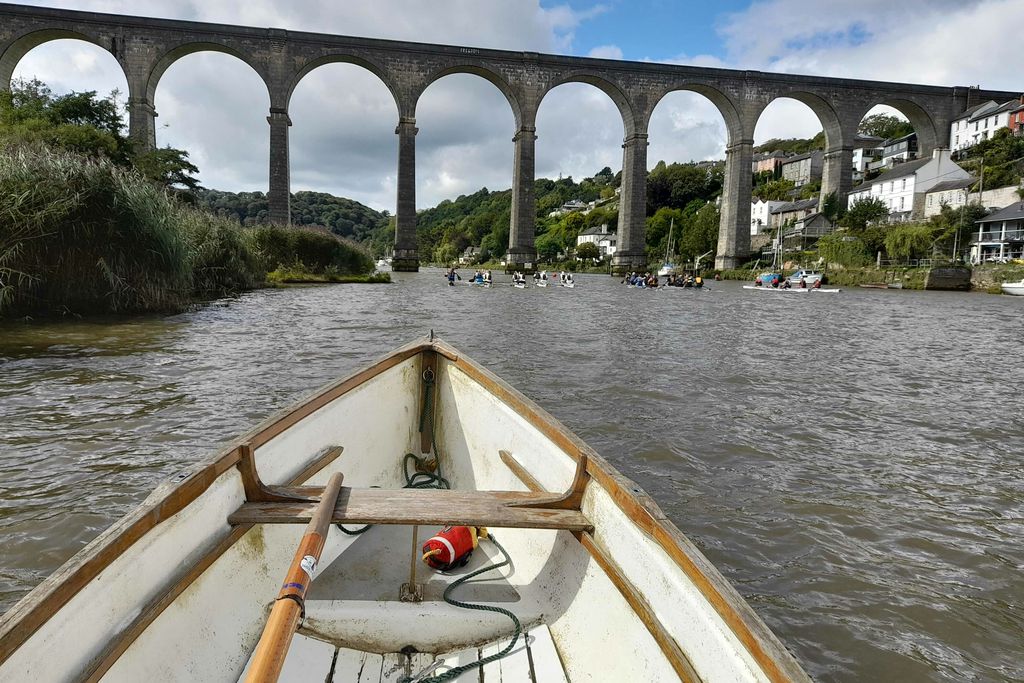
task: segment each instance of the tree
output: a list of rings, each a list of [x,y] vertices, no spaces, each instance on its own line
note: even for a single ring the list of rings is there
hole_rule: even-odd
[[[867,265],[871,260],[870,253],[862,240],[843,232],[834,232],[821,237],[817,243],[817,247],[819,254],[826,262],[851,267],[857,267]]]
[[[763,200],[770,201],[781,201],[790,199],[790,193],[795,187],[794,181],[784,179],[766,181],[753,189],[753,195]]]
[[[576,255],[578,259],[585,260],[590,259],[595,260],[600,258],[600,249],[594,242],[585,242],[578,245],[576,249]]]
[[[829,222],[834,223],[845,214],[845,207],[838,197],[837,192],[832,192],[826,195],[822,208],[822,213]]]
[[[145,152],[135,157],[135,164],[137,168],[147,179],[172,191],[178,193],[181,197],[194,202],[195,198],[195,192],[199,187],[199,180],[193,175],[199,172],[198,168],[188,160],[188,152],[182,150],[166,147]],[[308,223],[318,222],[311,215]]]
[[[863,231],[867,226],[869,222],[874,221],[887,216],[889,212],[888,207],[885,202],[880,199],[872,197],[860,200],[848,209],[840,224],[855,230]]]
[[[884,240],[885,250],[891,258],[903,260],[930,256],[935,238],[935,228],[928,224],[908,224],[891,228],[886,233]]]
[[[552,262],[556,260],[562,248],[562,245],[555,235],[546,233],[536,238],[535,243],[535,247],[540,260],[546,262]]]
[[[879,113],[864,118],[859,125],[858,130],[861,134],[874,136],[886,139],[899,138],[914,132],[913,126],[905,119],[891,115]]]
[[[713,251],[717,247],[720,219],[720,213],[718,207],[713,203],[709,202],[699,209],[691,220],[685,220],[680,237],[678,251],[685,259],[692,259],[709,251]]]

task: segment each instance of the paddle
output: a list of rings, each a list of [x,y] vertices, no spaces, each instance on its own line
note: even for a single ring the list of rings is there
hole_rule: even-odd
[[[300,617],[304,615],[304,598],[320,558],[343,480],[343,473],[335,472],[325,487],[319,503],[307,526],[270,615],[253,657],[252,664],[245,679],[245,683],[275,683],[281,673],[293,635],[297,629]]]

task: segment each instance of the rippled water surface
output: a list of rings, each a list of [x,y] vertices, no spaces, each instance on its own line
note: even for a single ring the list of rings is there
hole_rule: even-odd
[[[439,270],[396,276],[396,285],[348,285],[263,291],[177,317],[65,323],[5,323],[0,332],[0,612],[7,608],[163,481],[297,397],[432,329],[543,405],[646,489],[737,587],[816,680],[1013,681],[1024,679],[1024,430],[1023,299],[972,294],[847,290],[839,294],[791,295],[745,291],[736,283],[712,283],[711,291],[630,289],[605,276],[580,276],[576,290],[446,287]]]

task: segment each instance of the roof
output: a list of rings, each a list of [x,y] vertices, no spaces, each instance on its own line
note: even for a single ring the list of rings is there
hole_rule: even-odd
[[[995,101],[989,100],[990,101],[983,102],[968,109],[952,120],[961,120],[965,118],[969,119],[976,114],[990,107],[995,106]]]
[[[984,223],[1002,221],[1024,220],[1024,201],[1018,201],[988,216],[976,221],[976,223]]]
[[[885,142],[884,138],[876,136],[857,133],[854,138],[854,148],[877,146],[881,146]]]
[[[934,193],[952,190],[967,188],[977,180],[973,177],[969,177],[964,179],[950,180],[944,181],[937,184],[927,191],[926,194]]]
[[[971,122],[1005,111],[1010,111],[1020,106],[1020,101],[1015,99],[999,104],[993,101],[987,102],[978,108],[969,116],[968,121]],[[956,120],[964,119],[963,114]]]
[[[918,133],[912,132],[908,134],[900,137],[887,140],[884,142],[884,146],[888,147],[899,143],[904,141],[908,141],[911,139],[916,139]]]
[[[800,161],[809,158],[813,157],[815,154],[820,152],[820,150],[814,150],[816,151],[809,152],[786,158],[782,165],[787,165],[791,163]]]
[[[817,208],[819,200],[816,198],[810,198],[812,199],[801,200],[785,203],[770,211],[771,214],[776,214],[785,213],[809,209],[813,208]]]
[[[929,157],[906,162],[897,165],[870,181],[871,185],[901,177],[912,175],[932,160],[930,156]]]

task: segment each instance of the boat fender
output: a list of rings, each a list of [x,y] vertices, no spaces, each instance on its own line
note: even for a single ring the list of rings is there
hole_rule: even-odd
[[[468,562],[474,549],[477,547],[479,538],[488,536],[484,527],[456,526],[446,526],[423,544],[422,549],[423,554],[422,559],[427,565],[436,570],[445,571],[464,565]]]

